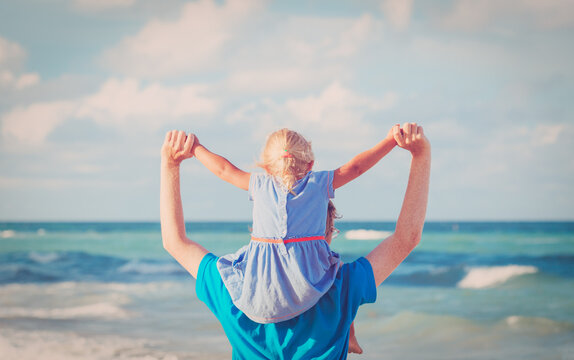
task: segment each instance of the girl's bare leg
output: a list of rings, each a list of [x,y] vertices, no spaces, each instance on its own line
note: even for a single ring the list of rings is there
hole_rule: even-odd
[[[349,342],[348,353],[353,353],[362,354],[363,350],[360,346],[355,335],[354,322],[351,324],[350,331]]]

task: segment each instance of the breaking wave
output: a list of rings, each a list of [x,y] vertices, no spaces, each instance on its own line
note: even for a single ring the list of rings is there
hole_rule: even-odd
[[[393,233],[389,231],[372,230],[362,229],[357,229],[355,230],[350,230],[345,232],[345,237],[349,240],[380,240],[389,236]]]
[[[537,268],[533,266],[508,265],[506,266],[480,267],[470,269],[467,274],[457,285],[460,288],[480,289],[494,286],[502,284],[515,277],[528,274],[533,274],[538,272]]]

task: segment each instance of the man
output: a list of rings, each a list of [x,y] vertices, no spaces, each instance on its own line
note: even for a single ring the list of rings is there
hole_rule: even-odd
[[[365,257],[342,266],[332,287],[311,309],[292,319],[280,323],[262,324],[254,322],[234,306],[216,267],[217,258],[203,247],[186,236],[180,190],[180,165],[183,160],[192,157],[193,136],[188,136],[182,131],[172,131],[167,133],[162,149],[160,203],[162,236],[165,249],[197,280],[196,287],[198,298],[205,302],[221,323],[232,346],[234,359],[346,359],[350,326],[360,305],[376,301],[376,289],[419,243],[422,233],[428,198],[431,156],[430,145],[421,127],[413,123],[405,123],[402,127],[396,126],[393,133],[395,140],[399,146],[409,151],[412,155],[410,173],[404,200],[394,233],[383,241]]]

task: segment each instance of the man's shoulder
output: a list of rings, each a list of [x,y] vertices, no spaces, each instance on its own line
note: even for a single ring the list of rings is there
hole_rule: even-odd
[[[341,283],[342,287],[347,288],[349,293],[348,296],[352,298],[356,297],[359,303],[370,303],[376,301],[376,286],[372,267],[369,261],[365,257],[361,257],[353,261],[342,265],[338,275],[338,279]]]
[[[340,270],[341,276],[352,277],[362,276],[366,275],[373,274],[373,270],[371,264],[365,257],[361,257],[349,263],[345,263],[342,265]]]
[[[211,298],[213,301],[213,288],[220,288],[219,283],[222,283],[222,281],[216,266],[217,262],[219,258],[212,253],[209,253],[204,256],[199,265],[195,288],[198,298],[207,303]]]

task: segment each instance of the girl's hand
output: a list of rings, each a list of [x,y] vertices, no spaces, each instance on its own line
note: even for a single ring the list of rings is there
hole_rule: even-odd
[[[419,126],[415,123],[404,123],[401,129],[398,125],[393,128],[393,135],[396,142],[398,146],[407,150],[410,151],[413,156],[416,156],[430,152],[430,143],[424,134],[422,126]]]
[[[386,137],[386,139],[390,140],[391,141],[396,141],[394,137],[395,129],[398,128],[400,129],[400,125],[398,124],[397,124],[392,127],[391,128],[388,133]]]
[[[167,132],[161,151],[162,157],[162,161],[164,161],[168,164],[178,166],[185,159],[193,157],[192,148],[195,141],[195,135],[190,133],[186,135],[185,131],[174,131],[176,130]]]

